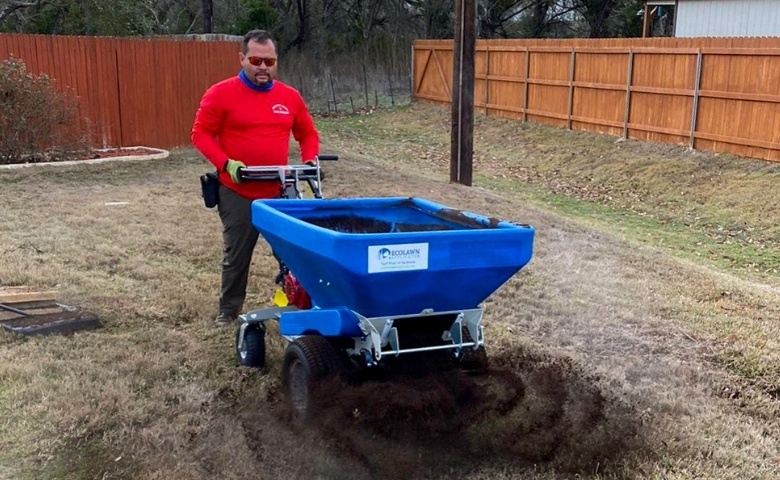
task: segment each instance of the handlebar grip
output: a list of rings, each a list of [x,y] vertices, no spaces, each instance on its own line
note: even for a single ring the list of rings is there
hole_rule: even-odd
[[[332,154],[321,154],[317,155],[318,160],[323,161],[334,161],[338,160],[338,155]]]
[[[279,176],[275,173],[260,173],[248,171],[243,168],[239,168],[238,171],[239,178],[243,180],[252,180],[275,181],[279,181]]]

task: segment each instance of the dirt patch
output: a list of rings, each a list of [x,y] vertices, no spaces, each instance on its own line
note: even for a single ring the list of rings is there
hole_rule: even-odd
[[[342,455],[364,466],[373,478],[416,478],[447,477],[449,472],[475,470],[499,463],[523,469],[542,464],[568,474],[584,474],[608,470],[626,454],[643,448],[640,422],[632,407],[620,401],[612,393],[602,390],[599,379],[587,375],[569,359],[515,350],[491,357],[493,365],[487,374],[469,375],[456,369],[411,373],[407,369],[403,374],[350,386],[336,379],[330,379],[319,384],[316,397],[322,399],[316,419],[306,425],[298,425],[303,437],[326,441]],[[290,421],[291,415],[282,392],[276,390],[269,400],[280,418]]]

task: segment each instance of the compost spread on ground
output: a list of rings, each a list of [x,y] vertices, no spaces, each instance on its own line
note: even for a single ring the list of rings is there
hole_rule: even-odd
[[[316,387],[317,415],[300,429],[307,434],[323,437],[343,454],[365,464],[380,478],[417,478],[424,472],[436,476],[456,468],[464,468],[486,462],[510,465],[548,463],[561,471],[572,473],[595,470],[639,446],[640,430],[631,407],[605,395],[595,379],[582,372],[567,359],[519,351],[492,358],[489,373],[471,376],[457,369],[443,369],[435,357],[409,356],[402,367],[392,372],[392,381],[382,377],[352,386],[337,378],[324,379]],[[278,416],[290,420],[293,416],[281,391],[275,391],[268,397]],[[249,419],[245,426],[248,430],[260,428]]]

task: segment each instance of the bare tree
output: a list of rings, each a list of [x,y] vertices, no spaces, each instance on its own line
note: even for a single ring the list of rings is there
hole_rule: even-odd
[[[580,11],[586,22],[589,28],[588,36],[592,38],[602,38],[610,36],[610,32],[608,26],[608,20],[613,11],[615,10],[618,2],[617,0],[579,0],[580,4]]]
[[[406,5],[409,10],[414,13],[414,17],[417,22],[421,23],[421,30],[420,35],[424,38],[451,38],[453,34],[454,18],[454,0],[405,0]]]
[[[484,0],[478,3],[478,15],[477,19],[479,30],[479,36],[482,38],[510,38],[512,35],[512,30],[508,27],[512,24],[517,25],[520,17],[528,10],[533,8],[540,2],[536,1],[522,0]]]
[[[320,57],[336,54],[358,54],[365,60],[371,60],[378,54],[408,50],[412,40],[419,38],[452,38],[454,23],[454,0],[220,0],[112,0],[108,9],[106,0],[0,0],[0,30],[27,33],[93,35],[142,35],[190,33],[198,31],[241,34],[251,28],[266,28],[274,33],[281,52],[295,51]],[[636,11],[643,0],[477,0],[477,19],[480,38],[505,38],[583,36],[599,37],[632,35],[636,28]]]
[[[37,6],[41,3],[41,0],[22,1],[20,0],[9,0],[4,1],[0,1],[0,23],[7,17],[19,10]]]

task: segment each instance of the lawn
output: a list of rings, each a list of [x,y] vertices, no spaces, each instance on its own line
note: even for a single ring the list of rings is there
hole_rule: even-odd
[[[348,388],[336,384],[327,392],[333,403],[305,428],[290,421],[279,379],[283,342],[271,326],[268,367],[260,372],[236,366],[232,330],[212,327],[219,285],[221,228],[217,214],[201,205],[198,178],[208,167],[193,149],[177,150],[166,160],[0,170],[0,284],[60,290],[63,302],[97,312],[104,327],[68,336],[22,337],[0,332],[0,479],[408,478],[529,479],[584,478],[602,479],[665,478],[774,479],[780,476],[780,219],[780,165],[604,136],[477,116],[475,134],[475,186],[470,188],[448,183],[449,109],[416,104],[360,116],[316,119],[326,153],[339,153],[341,161],[327,165],[327,197],[417,195],[457,208],[534,225],[537,233],[533,261],[486,301],[486,342],[492,366],[488,376],[467,378],[449,374]],[[248,307],[267,306],[274,290],[275,261],[262,243],[252,266]]]

